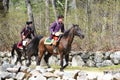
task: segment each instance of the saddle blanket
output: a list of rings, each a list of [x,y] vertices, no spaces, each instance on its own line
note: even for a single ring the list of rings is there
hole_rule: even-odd
[[[50,40],[49,37],[45,39],[44,44],[49,45],[51,45],[54,41],[54,39]]]

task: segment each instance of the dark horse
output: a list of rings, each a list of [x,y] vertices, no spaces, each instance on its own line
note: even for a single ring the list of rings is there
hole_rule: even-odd
[[[79,36],[81,39],[85,37],[84,36],[82,33],[81,28],[80,30],[79,25],[73,25],[70,29],[65,32],[61,38],[58,45],[58,52],[56,53],[53,52],[53,46],[49,45],[46,45],[44,44],[45,38],[42,38],[39,43],[39,49],[38,58],[37,65],[40,65],[41,57],[42,59],[43,53],[44,55],[46,51],[49,53],[44,56],[45,62],[46,62],[48,67],[50,67],[49,63],[48,65],[48,60],[51,55],[54,54],[59,54],[60,56],[60,60],[61,60],[60,64],[61,66],[60,71],[64,71],[63,70],[67,65],[68,67],[69,53],[71,49],[71,45],[73,41],[74,37],[75,36]],[[63,66],[63,59],[64,55],[65,57],[66,64]]]
[[[26,50],[25,51],[21,49],[20,50],[17,46],[17,43],[16,43],[13,45],[11,53],[13,59],[14,55],[14,51],[16,51],[17,55],[17,59],[15,63],[16,65],[18,61],[19,62],[22,64],[22,58],[21,60],[22,55],[26,60],[27,58],[29,62],[25,65],[29,66],[31,63],[31,57],[33,56],[37,57],[38,55],[38,48],[39,40],[43,37],[41,36],[37,36],[26,46]],[[27,55],[24,55],[25,54]]]

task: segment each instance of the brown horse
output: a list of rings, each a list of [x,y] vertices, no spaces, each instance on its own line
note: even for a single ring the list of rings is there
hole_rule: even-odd
[[[65,32],[61,38],[57,47],[58,47],[58,49],[57,53],[54,53],[53,50],[53,46],[49,45],[45,45],[44,43],[45,39],[45,37],[40,40],[39,44],[38,48],[39,47],[38,59],[37,64],[38,65],[40,65],[41,57],[42,59],[43,53],[44,55],[46,51],[49,53],[44,56],[45,62],[46,62],[48,67],[50,67],[49,63],[48,65],[48,60],[51,55],[54,54],[59,54],[60,56],[60,61],[61,59],[60,64],[61,66],[60,71],[64,71],[63,70],[67,65],[68,67],[69,53],[71,49],[71,45],[73,41],[74,37],[75,36],[79,36],[82,40],[84,38],[84,34],[83,36],[81,29],[80,30],[79,25],[73,25],[70,29]],[[63,66],[63,59],[64,55],[65,57],[66,64]]]

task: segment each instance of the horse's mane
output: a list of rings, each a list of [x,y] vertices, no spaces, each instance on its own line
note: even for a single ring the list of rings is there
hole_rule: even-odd
[[[68,29],[68,30],[64,32],[63,36],[66,37],[67,37],[71,29],[72,28]]]
[[[29,44],[27,47],[27,51],[29,52],[33,51],[32,52],[36,51],[36,49],[38,49],[39,40],[44,36],[36,36]]]

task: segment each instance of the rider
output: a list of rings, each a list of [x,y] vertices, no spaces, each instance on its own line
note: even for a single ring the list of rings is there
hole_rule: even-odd
[[[35,37],[34,31],[32,27],[33,26],[32,21],[28,21],[27,20],[26,25],[22,30],[20,34],[21,34],[21,41],[23,49],[24,49],[27,44],[31,41],[31,39]],[[18,45],[19,45],[19,44],[18,43]]]
[[[55,33],[60,32],[60,29],[63,34],[65,30],[64,27],[63,19],[65,17],[63,15],[59,15],[57,18],[58,20],[52,23],[51,27],[50,28],[50,40],[54,38],[53,37],[57,35],[57,34]],[[56,41],[58,40],[55,40],[53,44],[53,52],[57,53],[56,52],[57,42]]]

